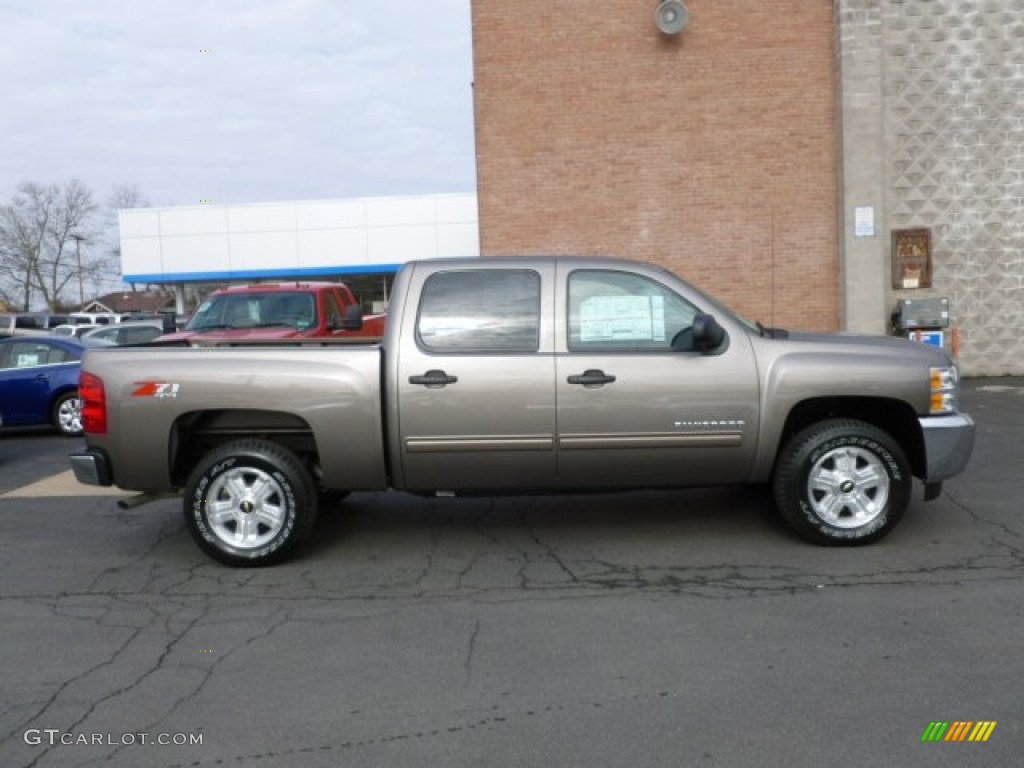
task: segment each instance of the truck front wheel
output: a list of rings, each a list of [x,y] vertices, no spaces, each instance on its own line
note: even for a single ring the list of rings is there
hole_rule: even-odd
[[[312,528],[317,512],[316,490],[312,478],[299,459],[288,449],[267,440],[243,439],[223,444],[206,455],[193,470],[187,482],[184,500],[185,521],[191,535],[201,548],[214,559],[231,566],[262,566],[280,561],[302,541]]]
[[[865,422],[839,419],[819,422],[805,429],[790,440],[779,456],[774,477],[774,497],[782,517],[799,534],[816,544],[868,544],[888,534],[900,520],[909,503],[912,481],[908,462],[899,444],[885,432]]]

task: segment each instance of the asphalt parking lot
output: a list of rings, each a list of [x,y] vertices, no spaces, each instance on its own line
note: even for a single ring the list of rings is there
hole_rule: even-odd
[[[230,570],[209,560],[191,543],[174,500],[122,512],[109,495],[87,495],[60,476],[75,442],[37,431],[0,435],[0,766],[388,766],[832,766],[1021,766],[1024,744],[1024,379],[968,380],[963,405],[980,425],[973,462],[937,502],[923,504],[919,487],[910,513],[891,536],[868,548],[824,549],[800,542],[773,516],[767,496],[747,488],[557,498],[428,500],[397,494],[359,494],[323,515],[312,542],[297,559],[267,570]],[[986,743],[921,742],[934,721],[996,721]]]

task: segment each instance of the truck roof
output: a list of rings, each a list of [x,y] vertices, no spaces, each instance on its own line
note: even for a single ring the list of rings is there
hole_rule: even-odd
[[[217,290],[216,293],[244,293],[262,291],[306,291],[341,287],[345,284],[325,281],[307,281],[309,282],[267,283],[238,286],[231,286],[227,288]]]

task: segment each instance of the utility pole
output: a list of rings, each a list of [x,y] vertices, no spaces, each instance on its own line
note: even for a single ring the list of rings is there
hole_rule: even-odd
[[[84,293],[82,267],[80,248],[80,243],[88,238],[76,233],[73,233],[69,236],[76,241],[76,249],[77,269],[79,289],[80,298],[79,311],[84,307]]]

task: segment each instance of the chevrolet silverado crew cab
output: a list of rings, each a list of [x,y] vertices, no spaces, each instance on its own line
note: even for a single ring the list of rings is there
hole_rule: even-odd
[[[379,337],[383,335],[385,320],[383,315],[364,317],[358,329],[348,319],[354,314],[360,314],[357,299],[349,287],[341,283],[307,282],[288,284],[264,284],[231,287],[213,292],[203,301],[182,331],[162,336],[160,343],[190,342],[202,344],[212,341],[247,339],[302,338],[327,338],[337,336]]]
[[[777,508],[796,533],[818,544],[865,544],[891,532],[909,504],[914,476],[923,482],[926,501],[939,495],[943,481],[964,469],[973,448],[974,423],[958,409],[958,370],[941,349],[898,338],[796,333],[754,325],[660,267],[614,259],[502,258],[415,261],[403,267],[395,281],[386,331],[381,344],[242,345],[198,348],[92,349],[86,353],[80,387],[87,446],[69,458],[79,481],[141,491],[137,504],[165,494],[183,494],[186,526],[203,551],[229,565],[261,565],[286,557],[312,529],[320,495],[391,488],[427,494],[592,492],[729,484],[771,484]]]

